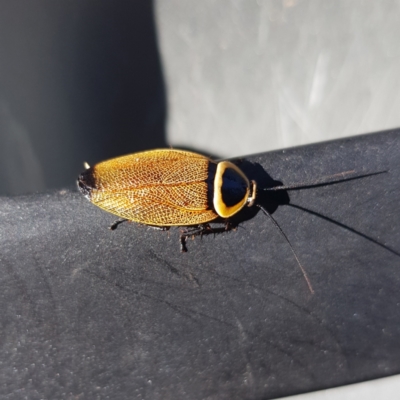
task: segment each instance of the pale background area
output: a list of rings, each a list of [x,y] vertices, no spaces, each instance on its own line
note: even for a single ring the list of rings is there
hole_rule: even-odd
[[[400,126],[400,58],[399,33],[400,1],[348,0],[323,1],[317,0],[250,1],[246,0],[210,0],[200,1],[160,0],[155,3],[159,40],[167,88],[168,110],[168,141],[175,146],[188,146],[224,156],[236,156],[382,130]]]
[[[298,395],[281,398],[281,399],[300,400],[358,400],[362,399],[371,400],[380,399],[395,400],[399,398],[400,388],[400,380],[398,376],[394,376],[385,378],[336,388]]]

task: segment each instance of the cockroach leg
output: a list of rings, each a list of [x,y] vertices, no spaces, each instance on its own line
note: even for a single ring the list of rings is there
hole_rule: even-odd
[[[229,221],[226,221],[224,227],[211,227],[210,224],[204,224],[194,227],[190,229],[184,230],[181,231],[180,239],[181,247],[181,252],[187,252],[187,248],[186,244],[187,238],[191,237],[193,240],[197,236],[203,237],[204,235],[215,234],[226,232],[231,230],[235,230],[237,226]]]
[[[116,221],[108,228],[113,231],[114,230],[116,230],[119,225],[123,223],[128,221],[128,219],[121,219]]]
[[[170,230],[170,226],[163,226],[147,225],[147,224],[145,225],[156,230],[163,231],[168,231]]]
[[[187,236],[185,236],[181,235],[180,237],[181,253],[185,253],[187,252],[187,248],[186,243]]]

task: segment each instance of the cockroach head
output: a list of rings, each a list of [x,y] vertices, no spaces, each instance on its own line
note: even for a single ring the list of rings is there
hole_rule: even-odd
[[[78,189],[89,201],[90,199],[92,190],[95,188],[95,181],[93,173],[93,168],[90,168],[85,171],[79,175],[77,182]]]

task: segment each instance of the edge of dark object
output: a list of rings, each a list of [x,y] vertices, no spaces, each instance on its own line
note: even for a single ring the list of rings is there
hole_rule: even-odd
[[[244,218],[237,231],[188,241],[188,254],[179,254],[179,230],[161,232],[134,224],[124,224],[113,233],[106,228],[116,219],[92,205],[74,189],[27,196],[0,198],[1,324],[2,328],[0,396],[22,393],[29,398],[106,398],[131,399],[133,394],[142,398],[163,399],[266,399],[353,383],[400,373],[400,201],[400,129],[245,157],[243,168],[251,178],[276,180],[286,184],[314,179],[351,169],[361,173],[385,170],[389,173],[343,183],[288,193],[290,204],[309,209],[311,213],[277,202],[270,210],[291,241],[310,277],[316,294],[311,296],[287,244],[261,212]]]

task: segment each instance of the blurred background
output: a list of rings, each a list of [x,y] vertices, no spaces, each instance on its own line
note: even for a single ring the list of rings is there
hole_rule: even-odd
[[[90,164],[115,156],[151,148],[168,146],[188,148],[219,157],[238,156],[386,129],[400,126],[400,90],[399,1],[347,0],[324,1],[318,0],[184,0],[133,1],[79,0],[60,1],[48,0],[3,0],[0,16],[0,195],[11,195],[72,186],[86,161]]]

